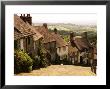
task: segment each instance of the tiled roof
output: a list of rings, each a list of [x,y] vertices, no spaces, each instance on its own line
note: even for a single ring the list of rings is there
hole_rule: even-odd
[[[34,41],[35,41],[43,37],[36,29],[33,25],[32,27],[27,21],[27,25],[31,28],[31,32],[32,30],[35,34],[33,36]]]
[[[44,41],[42,42],[46,43],[54,41],[56,41],[56,47],[60,47],[68,45],[66,41],[64,41],[64,39],[58,34],[52,33],[48,31],[48,28],[46,28],[43,26],[35,26],[36,30],[42,35],[44,36]]]
[[[35,28],[42,36],[43,34],[44,40],[43,38],[43,43],[46,43],[51,42],[56,40],[54,38],[48,30],[48,28],[46,28],[43,26],[35,26]]]
[[[14,14],[14,27],[18,30],[19,30],[20,33],[22,33],[22,35],[27,36],[35,34],[32,30],[31,32],[31,28],[18,16]]]
[[[18,30],[14,29],[14,40],[20,39],[21,38],[25,36],[21,33],[16,31]]]
[[[51,33],[54,38],[56,42],[56,46],[59,47],[67,46],[68,45],[66,41],[58,34],[55,34],[54,32],[52,33]]]

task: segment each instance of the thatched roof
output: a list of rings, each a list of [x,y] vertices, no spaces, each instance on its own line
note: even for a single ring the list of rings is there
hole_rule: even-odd
[[[85,38],[79,37],[75,37],[74,39],[74,43],[78,49],[78,50],[83,51],[86,49],[88,50],[91,46],[87,39]]]

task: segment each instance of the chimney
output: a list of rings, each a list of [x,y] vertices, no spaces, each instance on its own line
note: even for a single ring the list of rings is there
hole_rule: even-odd
[[[27,14],[27,17],[30,17],[30,14]]]
[[[83,38],[87,38],[87,32],[84,32],[82,35]]]
[[[57,34],[57,30],[58,29],[54,28],[54,33]]]
[[[75,36],[75,34],[76,33],[72,32],[70,34],[70,43],[72,41]]]
[[[73,47],[74,47],[74,40],[75,34],[76,33],[72,32],[70,34],[70,42]]]
[[[47,27],[47,23],[43,23],[43,25],[46,29]]]
[[[25,17],[25,14],[22,15]]]
[[[23,15],[21,14],[20,18],[23,20]]]
[[[27,16],[26,17],[24,13],[22,16],[22,13],[20,17],[24,22],[28,22],[31,26],[32,24],[32,17],[29,15],[31,14],[27,14]]]

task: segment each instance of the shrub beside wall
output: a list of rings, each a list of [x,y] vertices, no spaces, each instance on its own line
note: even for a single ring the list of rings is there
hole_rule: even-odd
[[[33,71],[32,70],[33,60],[31,58],[28,54],[20,50],[15,50],[14,57],[14,73],[27,72]]]

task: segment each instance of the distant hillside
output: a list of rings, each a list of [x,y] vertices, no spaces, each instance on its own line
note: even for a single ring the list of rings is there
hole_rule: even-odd
[[[77,32],[90,31],[95,31],[96,32],[97,27],[92,25],[93,26],[87,25],[82,25],[68,24],[48,24],[48,28],[52,30],[55,28],[57,28],[59,30],[72,31]]]
[[[66,41],[69,41],[69,36],[71,32],[75,32],[76,34],[74,35],[80,35],[84,32],[87,32],[88,39],[92,41],[96,40],[95,41],[97,40],[97,29],[96,31],[97,27],[95,26],[89,26],[85,25],[87,26],[82,25],[68,24],[48,24],[49,31],[52,32],[53,32],[53,29],[56,28],[57,28],[59,34],[64,38],[65,38]]]
[[[79,25],[68,23],[69,24],[59,23],[56,24],[52,23],[48,23],[47,26],[48,24],[48,28],[50,32],[54,32],[53,31],[55,27],[57,29],[59,34],[64,38],[67,40],[65,41],[69,41],[69,36],[71,32],[75,32],[77,34],[75,35],[80,35],[84,32],[87,32],[88,38],[91,40],[97,40],[97,26],[95,25]],[[42,23],[35,23],[37,24],[32,24],[38,26],[42,26]]]

